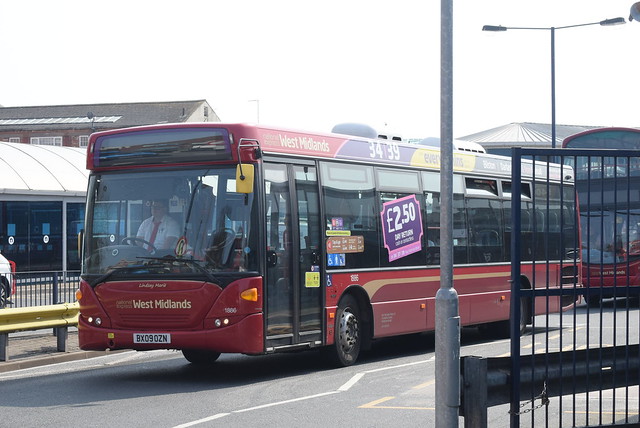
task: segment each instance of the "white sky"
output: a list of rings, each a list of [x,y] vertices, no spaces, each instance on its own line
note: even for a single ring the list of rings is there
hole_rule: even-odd
[[[206,99],[224,122],[256,122],[258,98],[260,123],[327,132],[338,122],[361,122],[409,137],[440,136],[440,0],[289,0],[102,0],[0,0],[0,106],[15,106],[163,101]],[[514,122],[550,123],[550,31],[511,30],[499,33],[481,32],[483,24],[529,27],[555,27],[599,21],[607,18],[628,17],[632,0],[454,0],[454,138]],[[557,124],[640,127],[640,117],[633,106],[640,69],[640,22],[611,27],[593,26],[556,30],[556,112]]]

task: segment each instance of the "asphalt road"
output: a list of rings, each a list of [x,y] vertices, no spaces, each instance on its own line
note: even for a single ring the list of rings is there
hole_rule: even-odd
[[[434,334],[423,334],[377,341],[372,350],[364,354],[356,366],[332,369],[318,351],[262,356],[224,355],[213,365],[205,368],[191,365],[176,351],[128,352],[0,374],[0,426],[38,427],[59,425],[85,427],[129,426],[142,427],[247,427],[284,426],[307,427],[324,426],[373,427],[435,427],[435,377]],[[462,334],[461,355],[506,356],[509,351],[509,339],[488,340],[475,329],[465,329]],[[531,337],[529,332],[523,339],[524,346],[532,348],[556,346],[561,337],[576,337],[575,332],[584,330],[585,312],[579,308],[576,326],[564,326],[573,318],[565,312],[562,321],[556,316],[551,320],[558,326],[548,335]],[[508,405],[489,408],[489,426],[509,426]],[[631,396],[618,393],[616,401],[638,400],[637,387]],[[557,398],[550,407],[550,413],[558,412]],[[637,308],[634,313],[635,320],[639,319]],[[612,326],[604,327],[613,332]]]

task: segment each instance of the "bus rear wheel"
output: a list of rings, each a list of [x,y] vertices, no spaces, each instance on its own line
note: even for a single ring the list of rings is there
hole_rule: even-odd
[[[201,350],[183,349],[182,351],[183,355],[190,363],[195,364],[202,365],[211,364],[215,362],[219,358],[221,354],[217,352],[205,350]]]
[[[495,338],[499,339],[510,338],[511,326],[511,320],[505,320],[481,325],[480,330],[484,336],[492,339]],[[531,319],[530,313],[531,309],[528,298],[520,298],[520,317],[518,321],[518,330],[520,337],[526,330],[526,328]]]
[[[587,299],[588,306],[597,308],[601,306],[602,300],[599,295],[589,295]]]
[[[329,357],[336,365],[343,366],[349,366],[355,363],[359,355],[362,343],[362,335],[359,305],[354,297],[350,295],[347,295],[341,299],[337,310],[334,337],[335,344],[329,350]]]

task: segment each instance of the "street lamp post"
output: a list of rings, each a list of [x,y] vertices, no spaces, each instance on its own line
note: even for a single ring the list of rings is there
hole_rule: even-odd
[[[249,100],[249,102],[255,102],[256,104],[256,123],[259,123],[260,121],[260,101],[259,99],[255,99],[253,100]]]
[[[609,26],[624,24],[626,23],[625,19],[619,16],[618,18],[608,19],[602,21],[580,24],[558,27],[511,27],[488,25],[484,25],[482,29],[484,31],[498,32],[510,30],[545,30],[550,31],[551,39],[551,144],[552,148],[556,148],[556,124],[555,101],[555,30],[579,27],[594,25]]]

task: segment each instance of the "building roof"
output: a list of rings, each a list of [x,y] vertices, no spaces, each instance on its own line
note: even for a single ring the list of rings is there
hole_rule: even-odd
[[[86,193],[88,174],[86,167],[86,149],[77,148],[35,145],[16,143],[0,142],[0,199],[10,193],[13,199],[16,195],[25,195],[34,196],[38,195],[55,196],[79,196],[84,197]]]
[[[512,123],[458,138],[461,140],[475,142],[480,144],[487,149],[496,148],[524,147],[533,148],[551,148],[551,125],[547,124],[523,122],[524,123]],[[562,141],[568,136],[591,129],[599,128],[599,126],[556,125],[556,147],[562,147]]]
[[[173,123],[192,121],[207,121],[216,122],[221,121],[205,100],[194,101],[152,102],[105,104],[7,107],[0,107],[0,131],[49,131],[75,129],[91,129],[92,125],[97,129],[111,129],[135,126],[146,124]]]

